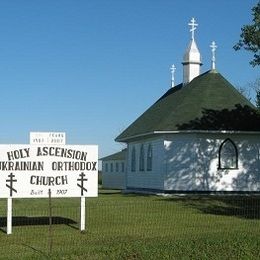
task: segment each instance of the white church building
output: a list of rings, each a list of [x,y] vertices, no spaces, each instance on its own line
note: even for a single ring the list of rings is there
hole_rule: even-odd
[[[125,184],[126,176],[126,163],[127,149],[123,149],[122,151],[118,152],[102,158],[102,188],[107,189],[122,189],[122,190],[126,188]]]
[[[125,156],[125,170],[122,174],[123,189],[132,192],[152,192],[161,193],[196,192],[260,192],[260,116],[255,107],[228,82],[215,68],[215,57],[216,43],[212,42],[212,62],[211,69],[204,73],[200,74],[201,56],[194,37],[194,33],[197,26],[194,17],[189,24],[191,28],[191,39],[183,58],[183,83],[172,87],[165,93],[149,108],[119,135],[115,140],[127,144],[127,149]],[[171,72],[174,80],[174,65]],[[102,164],[106,163],[105,157]],[[110,177],[108,172],[106,178]]]

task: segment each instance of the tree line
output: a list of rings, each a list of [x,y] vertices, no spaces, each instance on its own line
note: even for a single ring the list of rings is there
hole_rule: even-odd
[[[253,57],[251,61],[249,62],[252,67],[255,67],[260,65],[260,0],[252,9],[252,23],[247,25],[244,25],[241,29],[240,39],[239,40],[233,47],[236,51],[239,50],[243,49],[252,53]],[[256,107],[260,110],[260,77],[258,77],[255,81],[249,84],[249,87],[254,90],[256,95],[255,102]],[[239,90],[242,94],[246,95],[247,94],[244,88],[239,88]]]

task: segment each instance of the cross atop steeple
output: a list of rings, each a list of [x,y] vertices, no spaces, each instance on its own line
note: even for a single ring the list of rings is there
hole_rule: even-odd
[[[174,64],[173,63],[170,69],[171,73],[171,87],[174,87],[175,83],[174,80],[175,82],[174,75],[175,77],[175,72],[176,68]]]
[[[192,40],[194,40],[194,32],[196,29],[198,25],[196,22],[195,18],[192,18],[190,22],[190,23],[187,24],[191,26],[191,27],[190,31],[192,35]]]
[[[200,67],[202,64],[201,60],[201,56],[195,40],[194,37],[194,32],[196,29],[198,25],[193,17],[190,22],[190,23],[187,24],[191,26],[190,32],[192,37],[189,43],[188,47],[185,52],[184,55],[182,65],[183,63],[183,84],[185,85],[191,81],[191,80],[200,75]]]
[[[212,41],[212,42],[210,46],[212,50],[212,61],[211,59],[212,63],[211,69],[214,70],[215,70],[215,62],[216,60],[215,53],[217,46],[215,42],[216,41]]]

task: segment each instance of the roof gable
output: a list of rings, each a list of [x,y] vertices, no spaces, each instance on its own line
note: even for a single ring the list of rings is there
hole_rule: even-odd
[[[186,130],[212,130],[212,126],[208,125],[192,124],[193,120],[198,120],[206,116],[205,111],[222,111],[226,112],[236,110],[240,105],[240,113],[241,111],[241,107],[248,107],[248,109],[254,111],[255,107],[242,95],[219,73],[214,70],[211,70],[193,79],[190,83],[184,86],[180,84],[169,90],[160,98],[115,139],[118,141],[123,141],[138,135],[143,135],[157,131],[176,131],[185,129]],[[215,126],[214,130],[240,130],[242,129],[237,129],[237,123],[226,128],[224,123],[221,128]]]

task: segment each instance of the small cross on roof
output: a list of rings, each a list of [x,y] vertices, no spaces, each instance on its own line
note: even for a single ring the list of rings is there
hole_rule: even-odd
[[[174,64],[173,63],[170,69],[171,73],[171,87],[174,87],[175,83],[174,80],[174,76],[176,68]]]
[[[196,29],[198,25],[196,22],[195,18],[192,18],[190,22],[190,23],[187,24],[191,26],[190,32],[192,33],[192,40],[194,40],[194,32]]]
[[[217,46],[215,42],[216,41],[212,41],[211,45],[210,46],[212,50],[212,65],[211,69],[214,70],[215,70],[215,63],[216,59],[215,54]]]

